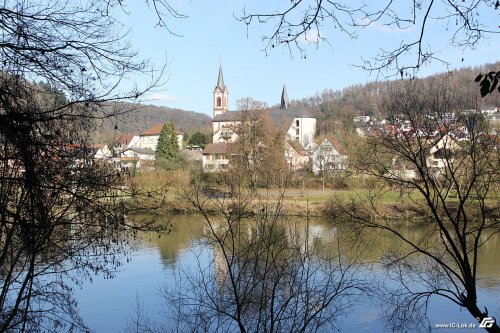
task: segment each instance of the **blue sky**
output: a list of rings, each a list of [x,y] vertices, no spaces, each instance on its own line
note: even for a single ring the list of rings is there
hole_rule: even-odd
[[[286,48],[275,48],[267,56],[262,50],[264,46],[260,36],[267,31],[265,26],[251,25],[248,31],[245,24],[237,21],[234,17],[240,15],[243,8],[270,11],[269,4],[276,5],[281,3],[267,0],[226,1],[220,0],[192,0],[188,1],[170,1],[177,9],[188,17],[184,19],[170,20],[170,29],[183,37],[172,36],[165,29],[155,27],[156,20],[153,12],[146,7],[142,1],[132,1],[128,3],[129,15],[123,15],[120,19],[125,28],[130,28],[130,39],[133,47],[139,51],[139,56],[150,59],[158,67],[167,60],[168,64],[166,76],[168,80],[164,86],[148,96],[147,104],[163,105],[212,115],[212,93],[216,83],[219,63],[222,64],[225,82],[229,90],[229,107],[234,110],[236,99],[247,97],[266,102],[270,105],[278,103],[283,85],[286,84],[290,99],[299,99],[319,93],[326,89],[342,89],[350,85],[374,81],[376,76],[351,65],[361,64],[361,57],[368,58],[374,56],[380,48],[398,45],[402,39],[418,33],[414,29],[398,30],[378,24],[359,30],[357,39],[352,39],[325,25],[321,33],[329,39],[329,44],[310,44],[304,41],[302,45],[306,51],[306,59],[301,58],[298,52],[291,53]],[[439,55],[452,63],[452,68],[477,65],[500,60],[500,36],[493,36],[481,44],[477,50],[463,50],[450,47],[444,26],[430,26],[428,35],[433,47],[441,47]],[[434,62],[420,70],[419,75],[423,76],[448,70],[440,62]],[[498,23],[498,13],[492,13],[491,19]],[[137,78],[139,86],[142,79]],[[283,1],[286,6],[290,1]]]

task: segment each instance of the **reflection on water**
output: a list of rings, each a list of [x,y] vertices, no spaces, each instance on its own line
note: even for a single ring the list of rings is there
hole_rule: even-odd
[[[97,332],[116,332],[123,330],[137,298],[153,319],[161,320],[162,316],[161,310],[164,302],[159,293],[160,288],[166,284],[173,284],[176,266],[189,267],[190,262],[195,261],[194,247],[200,245],[195,241],[204,235],[204,226],[200,218],[191,216],[179,216],[172,220],[173,230],[168,234],[142,234],[138,236],[137,246],[132,255],[133,260],[124,266],[115,279],[107,280],[100,277],[91,284],[85,284],[82,290],[76,290],[76,297],[79,301],[81,313],[85,321]],[[341,238],[340,249],[344,255],[353,259],[361,259],[366,262],[377,264],[387,251],[397,249],[403,246],[397,239],[389,237],[363,235],[362,246],[355,246],[342,238],[339,230],[331,227],[326,220],[312,220],[308,228],[311,242],[334,247],[338,246],[337,240]],[[500,235],[494,235],[479,251],[480,260],[478,269],[479,293],[481,303],[487,306],[491,313],[500,313],[500,239]],[[368,302],[358,306],[346,318],[341,318],[341,331],[349,332],[353,331],[382,332],[387,331],[380,317],[379,305]],[[474,322],[467,312],[461,311],[449,302],[437,298],[430,303],[430,324],[454,322]],[[385,273],[380,269],[363,272],[384,281]],[[404,232],[419,237],[419,228],[409,225],[403,228]],[[305,231],[305,221],[290,219],[289,224],[301,227]]]
[[[188,249],[194,240],[195,240],[203,235],[203,224],[200,218],[195,216],[189,216],[181,215],[172,220],[172,229],[169,233],[165,233],[160,235],[156,233],[144,233],[139,236],[142,241],[142,245],[153,247],[159,249],[160,255],[166,268],[170,268],[174,267],[178,261],[179,252]]]

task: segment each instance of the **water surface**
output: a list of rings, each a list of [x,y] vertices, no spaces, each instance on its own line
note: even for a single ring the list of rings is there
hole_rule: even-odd
[[[92,282],[85,283],[82,289],[76,290],[75,296],[79,303],[80,313],[87,324],[96,332],[122,332],[138,304],[148,317],[154,322],[165,323],[164,301],[160,293],[161,288],[174,286],[177,269],[196,269],[195,261],[200,249],[200,238],[203,237],[204,225],[200,217],[190,216],[178,216],[172,220],[174,228],[169,234],[160,237],[156,234],[140,234],[131,255],[132,260],[121,267],[116,277],[110,280],[97,275]],[[491,313],[500,314],[500,239],[497,234],[480,250],[481,262],[479,266],[479,296],[481,305],[486,305]],[[384,332],[388,330],[382,317],[380,304],[367,300],[350,310],[348,314],[338,318],[340,332]],[[374,241],[366,242],[364,249],[355,248],[345,243],[341,245],[343,253],[349,256],[362,255],[363,260],[373,263],[372,270],[365,270],[360,273],[380,281],[386,280],[386,272],[377,264],[386,249],[403,246],[391,237],[379,237]],[[437,323],[476,323],[467,312],[448,301],[435,297],[429,307],[429,322],[432,328]],[[335,245],[338,231],[323,220],[312,220],[308,228],[314,241]],[[212,252],[201,248],[204,257],[200,260],[207,262],[213,259]],[[418,233],[418,228],[408,225],[406,232]],[[290,224],[305,225],[304,220],[289,220]],[[454,329],[453,332],[470,332],[471,330]],[[444,329],[432,329],[434,333]]]

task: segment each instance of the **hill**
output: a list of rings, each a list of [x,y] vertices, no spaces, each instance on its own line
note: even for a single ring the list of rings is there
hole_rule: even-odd
[[[338,90],[326,89],[321,93],[299,100],[291,100],[289,106],[303,108],[313,113],[317,119],[317,135],[336,133],[339,139],[348,131],[352,131],[354,126],[352,117],[360,115],[378,115],[378,106],[384,95],[392,85],[397,84],[409,79],[405,77],[404,80],[381,81],[351,86]],[[425,83],[429,83],[436,80],[443,80],[457,95],[468,96],[477,101],[477,108],[487,108],[500,106],[500,92],[495,92],[481,99],[479,84],[473,81],[479,73],[485,73],[500,68],[500,61],[493,64],[487,64],[475,67],[466,67],[443,73],[438,74],[418,79]]]
[[[101,121],[97,124],[94,142],[110,144],[120,133],[135,133],[139,134],[154,125],[160,123],[165,123],[171,120],[176,124],[176,128],[188,134],[191,134],[197,131],[203,132],[207,132],[211,131],[211,118],[206,114],[160,106],[138,104],[121,103],[112,106],[121,108],[119,109],[129,110],[116,119],[108,119]]]

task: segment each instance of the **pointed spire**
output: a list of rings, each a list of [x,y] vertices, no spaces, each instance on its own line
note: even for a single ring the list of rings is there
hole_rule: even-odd
[[[217,87],[222,91],[224,91],[226,88],[224,82],[222,70],[222,67],[220,63],[219,70],[218,79],[217,83]]]
[[[289,104],[288,94],[287,92],[286,85],[284,85],[281,97],[281,104],[280,108],[283,109],[287,109]]]

